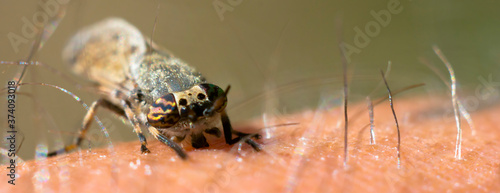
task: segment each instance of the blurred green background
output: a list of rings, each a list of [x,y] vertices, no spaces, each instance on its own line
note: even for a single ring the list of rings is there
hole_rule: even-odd
[[[154,40],[158,44],[168,49],[203,73],[209,81],[224,87],[230,83],[232,87],[229,106],[233,122],[251,119],[267,113],[276,115],[288,113],[301,109],[311,109],[325,103],[329,106],[336,106],[340,104],[336,98],[341,96],[342,67],[338,46],[338,32],[342,31],[344,42],[355,46],[356,27],[365,32],[365,25],[377,21],[370,12],[388,10],[388,3],[399,3],[400,14],[391,14],[391,20],[375,34],[365,48],[350,56],[349,70],[351,101],[357,101],[370,93],[380,80],[380,69],[386,69],[388,61],[392,61],[392,69],[389,80],[393,90],[418,83],[427,83],[425,87],[408,92],[431,96],[446,92],[446,87],[432,71],[420,62],[418,58],[424,58],[434,64],[446,75],[446,70],[434,53],[431,46],[438,45],[453,65],[464,96],[474,96],[474,92],[486,81],[493,81],[492,88],[498,91],[500,66],[500,14],[498,10],[500,3],[493,1],[453,1],[411,0],[344,1],[236,0],[196,1],[192,0],[144,1],[121,0],[109,1],[88,0],[69,2],[66,15],[55,32],[37,54],[36,59],[59,70],[84,84],[90,83],[71,73],[61,61],[61,51],[68,39],[80,28],[109,17],[122,17],[140,29],[145,36],[151,36],[159,2],[160,6]],[[36,86],[25,86],[20,92],[31,93],[31,98],[23,95],[17,100],[16,116],[17,126],[21,129],[25,139],[20,155],[24,160],[33,158],[36,144],[45,144],[54,151],[56,142],[71,143],[85,112],[83,108],[69,96],[52,88]],[[0,60],[15,61],[26,58],[30,47],[29,43],[21,44],[17,53],[6,36],[10,33],[22,35],[23,17],[31,21],[34,14],[40,9],[35,1],[4,1],[0,1]],[[72,91],[90,105],[97,98],[95,94],[76,89],[71,83],[41,67],[30,67],[24,81],[49,83],[57,85]],[[98,114],[108,128],[113,141],[136,140],[132,127],[125,125],[104,111]],[[3,65],[0,68],[1,84],[6,84],[20,67]],[[91,134],[92,148],[104,142],[102,135],[94,122]],[[286,91],[273,92],[245,103],[260,93],[292,84]],[[479,100],[479,106],[489,104],[495,97]],[[214,4],[225,7],[227,11],[216,10]],[[341,30],[337,29],[336,20],[342,20]],[[373,96],[380,96],[384,94],[383,88]],[[5,115],[0,121],[5,129]],[[2,108],[6,109],[5,101],[1,101]]]

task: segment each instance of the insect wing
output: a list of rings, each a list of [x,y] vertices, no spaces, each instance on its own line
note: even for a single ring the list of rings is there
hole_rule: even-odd
[[[87,27],[78,32],[68,43],[63,52],[63,60],[68,64],[74,72],[102,85],[107,85],[111,86],[122,83],[130,77],[130,68],[131,64],[140,62],[146,51],[146,44],[144,38],[138,29],[124,20],[119,18],[109,18],[93,25]]]

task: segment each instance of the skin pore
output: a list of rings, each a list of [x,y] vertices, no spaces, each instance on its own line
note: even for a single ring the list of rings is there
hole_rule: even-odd
[[[272,124],[299,123],[298,125],[278,127],[269,130],[271,137],[258,140],[263,146],[264,151],[256,152],[246,144],[230,146],[218,139],[208,139],[211,146],[202,150],[185,147],[189,157],[187,161],[181,160],[170,148],[151,138],[148,146],[152,153],[145,155],[139,153],[140,142],[116,143],[112,153],[106,148],[79,151],[52,158],[28,161],[18,166],[17,172],[20,176],[16,181],[16,185],[0,185],[0,192],[33,192],[34,190],[64,192],[70,191],[83,192],[266,192],[467,192],[492,192],[500,190],[500,120],[497,116],[500,112],[500,106],[492,105],[470,112],[475,123],[476,135],[472,137],[471,130],[462,119],[463,130],[462,161],[454,158],[456,132],[450,99],[442,97],[416,96],[410,98],[397,96],[393,99],[401,130],[401,169],[397,168],[397,135],[393,116],[387,101],[374,107],[375,121],[376,145],[370,145],[370,133],[368,112],[364,111],[358,118],[353,116],[356,112],[367,108],[364,102],[352,103],[349,107],[349,159],[347,168],[343,166],[343,109],[339,107],[323,110],[309,110],[276,118]],[[243,124],[234,123],[235,129],[243,131],[262,127],[260,119]],[[1,167],[0,172],[7,173],[6,167]],[[2,175],[3,183],[7,181],[6,175]]]

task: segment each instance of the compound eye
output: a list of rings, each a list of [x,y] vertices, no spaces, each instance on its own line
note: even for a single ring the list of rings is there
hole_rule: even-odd
[[[180,117],[179,112],[174,95],[172,94],[168,94],[159,98],[149,107],[149,111],[147,115],[148,122],[152,126],[160,128],[166,128],[170,127],[174,125],[179,121]]]
[[[226,93],[219,87],[215,85],[211,84],[202,84],[198,85],[204,90],[209,101],[213,103],[213,109],[217,112],[222,112],[225,108],[227,104],[227,100]]]

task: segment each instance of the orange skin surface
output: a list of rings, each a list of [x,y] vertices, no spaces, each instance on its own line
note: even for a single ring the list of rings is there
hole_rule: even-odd
[[[389,104],[385,102],[375,107],[376,145],[370,145],[370,134],[368,112],[364,112],[357,118],[352,116],[358,111],[366,108],[364,103],[350,105],[349,141],[349,155],[348,166],[344,168],[343,114],[340,108],[324,110],[306,111],[277,118],[275,123],[299,123],[298,125],[278,127],[270,130],[271,137],[258,140],[265,150],[257,153],[246,144],[232,146],[226,145],[222,139],[209,139],[210,147],[203,149],[185,148],[189,156],[187,160],[182,160],[168,147],[153,139],[149,139],[149,148],[152,153],[145,155],[139,152],[140,142],[115,143],[114,149],[92,149],[92,153],[85,150],[39,161],[32,160],[18,165],[16,171],[20,176],[15,182],[15,186],[8,184],[6,174],[8,170],[3,165],[0,169],[2,178],[0,192],[27,192],[52,190],[58,192],[211,192],[446,192],[499,192],[500,186],[500,106],[496,105],[470,112],[475,123],[476,135],[472,136],[471,131],[465,120],[462,120],[463,131],[462,160],[454,159],[456,135],[456,126],[451,107],[451,100],[427,97],[409,98],[401,98],[395,97],[394,104],[401,130],[401,169],[397,168],[397,134],[393,116]],[[236,124],[235,128],[242,130],[262,127],[258,119],[243,126]]]

